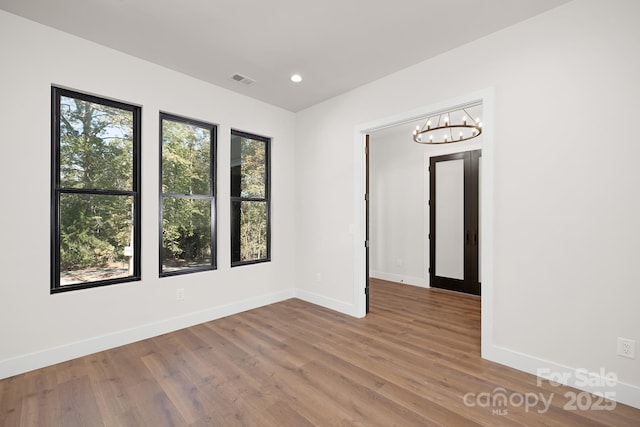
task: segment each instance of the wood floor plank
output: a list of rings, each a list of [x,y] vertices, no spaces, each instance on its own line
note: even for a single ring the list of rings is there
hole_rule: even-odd
[[[372,279],[371,284],[371,311],[364,319],[356,319],[303,301],[292,299],[5,379],[0,381],[0,425],[4,427],[35,426],[113,426],[117,427],[214,426],[553,426],[622,427],[640,425],[640,410],[616,403],[614,410],[566,410],[567,394],[583,392],[538,381],[536,377],[480,358],[480,298],[437,289],[427,289]],[[528,408],[523,405],[480,405],[476,397],[484,393],[490,399],[496,395],[553,397],[548,408],[540,401]],[[471,394],[476,400],[464,400]]]
[[[187,426],[188,424],[168,397],[164,392],[159,392],[145,398],[141,403],[137,403],[132,412],[134,420],[142,425],[149,427],[178,427]]]
[[[89,377],[85,375],[71,378],[59,384],[60,421],[62,425],[71,427],[96,426],[104,426],[103,417],[99,410]]]
[[[37,373],[36,374],[35,382],[38,393],[38,420],[36,425],[40,427],[57,427],[62,425],[61,423],[59,399],[59,389],[57,386],[57,379],[53,370],[49,369],[41,369],[33,372]]]
[[[314,424],[302,415],[287,402],[280,400],[268,407],[268,411],[279,424],[283,426],[310,427],[314,426]]]
[[[22,400],[27,396],[23,389],[26,385],[26,378],[27,374],[23,374],[23,375],[11,377],[0,381],[0,390],[2,391],[2,395],[0,395],[0,425],[5,426],[16,426],[20,425],[20,415]]]

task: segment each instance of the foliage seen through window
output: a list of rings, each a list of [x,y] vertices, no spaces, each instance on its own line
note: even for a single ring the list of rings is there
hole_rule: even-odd
[[[162,212],[162,222],[161,275],[168,275],[215,268],[214,188],[214,172],[215,126],[162,113],[161,118],[162,180],[161,184]]]

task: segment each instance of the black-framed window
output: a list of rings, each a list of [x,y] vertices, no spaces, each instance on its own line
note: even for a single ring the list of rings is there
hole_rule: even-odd
[[[51,209],[51,293],[140,280],[140,122],[141,108],[120,102],[52,86],[52,176]]]
[[[231,265],[235,266],[270,261],[270,139],[265,137],[232,130],[231,137]]]
[[[167,276],[216,269],[216,205],[215,201],[216,185],[215,175],[216,125],[160,112],[160,276]]]

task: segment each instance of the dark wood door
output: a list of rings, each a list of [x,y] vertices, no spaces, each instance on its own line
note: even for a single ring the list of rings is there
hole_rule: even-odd
[[[477,150],[435,157],[431,157],[429,170],[430,180],[430,267],[430,286],[479,295],[481,294],[479,271],[479,177],[481,150]]]
[[[366,313],[369,313],[369,280],[370,260],[369,241],[370,237],[369,232],[369,217],[370,213],[369,192],[369,183],[370,179],[369,168],[369,160],[370,138],[368,133],[365,138],[365,211],[366,221],[365,228],[365,241],[366,273],[365,293],[366,303]]]

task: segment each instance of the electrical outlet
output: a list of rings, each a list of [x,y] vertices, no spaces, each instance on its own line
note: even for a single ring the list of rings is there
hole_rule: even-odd
[[[180,301],[183,300],[184,300],[184,288],[177,288],[176,293],[176,300]]]
[[[635,342],[634,340],[618,337],[617,342],[617,354],[620,356],[632,359],[635,359]]]

